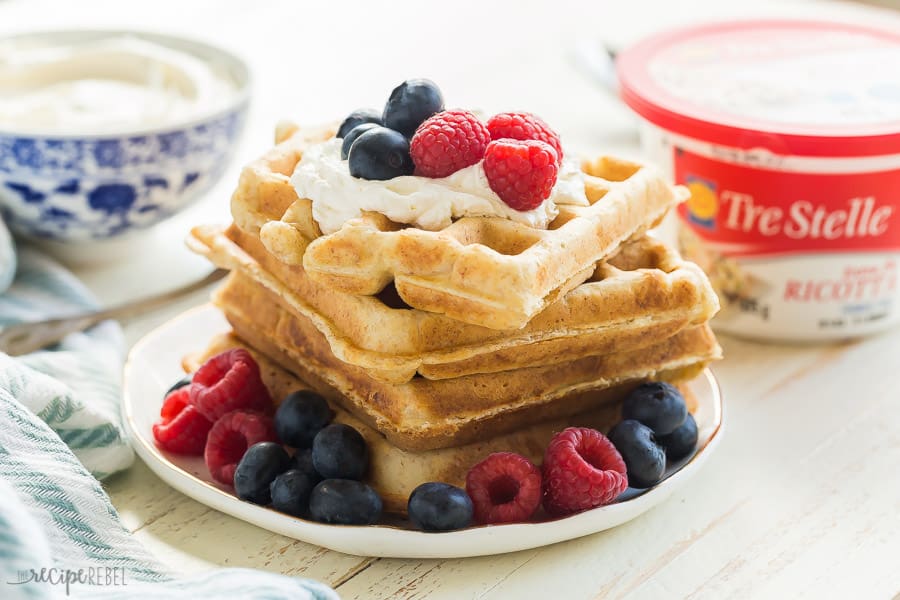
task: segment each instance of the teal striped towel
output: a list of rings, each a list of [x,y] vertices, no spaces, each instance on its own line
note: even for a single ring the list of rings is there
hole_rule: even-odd
[[[124,346],[120,329],[113,323],[105,323],[85,333],[68,336],[57,348],[14,358],[0,352],[0,599],[86,598],[162,599],[241,598],[332,600],[338,597],[330,588],[316,582],[246,569],[221,569],[186,578],[170,572],[133,538],[120,520],[98,480],[129,467],[134,456],[126,440],[119,413],[120,383]],[[2,245],[9,243],[0,238],[0,270],[18,267],[14,283],[0,295],[0,324],[63,314],[94,306],[91,296],[72,275],[33,249],[23,248],[14,259],[4,260]],[[0,272],[0,284],[7,274]]]

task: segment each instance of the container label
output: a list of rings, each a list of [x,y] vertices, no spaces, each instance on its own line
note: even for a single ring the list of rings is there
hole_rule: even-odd
[[[699,237],[726,248],[729,255],[764,255],[793,253],[889,250],[900,250],[900,169],[862,174],[815,174],[767,170],[726,163],[677,149],[674,156],[675,180],[691,189],[691,199],[680,207],[681,217],[690,224]]]
[[[849,336],[878,330],[900,318],[900,290],[898,284],[900,253],[900,170],[856,174],[828,174],[773,171],[726,163],[676,148],[672,150],[675,181],[688,187],[692,196],[678,210],[684,224],[680,242],[685,255],[706,270],[722,301],[723,311],[718,321],[722,329],[764,337],[806,339]]]

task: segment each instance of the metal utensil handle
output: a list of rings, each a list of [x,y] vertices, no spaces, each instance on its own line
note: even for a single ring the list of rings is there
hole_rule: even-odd
[[[107,309],[44,321],[22,323],[0,328],[0,350],[12,356],[26,354],[58,342],[68,334],[84,330],[104,320],[128,318],[163,305],[186,294],[199,290],[224,277],[229,271],[217,268],[203,279],[174,290]]]

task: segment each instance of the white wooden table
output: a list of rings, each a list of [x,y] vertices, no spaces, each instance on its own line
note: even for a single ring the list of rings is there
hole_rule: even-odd
[[[900,329],[868,340],[824,346],[764,345],[722,337],[726,359],[715,367],[726,397],[726,429],[719,451],[685,489],[640,518],[614,530],[549,547],[501,556],[448,561],[371,559],[339,554],[277,535],[216,512],[167,487],[140,462],[106,486],[128,527],[162,560],[181,570],[198,571],[217,565],[252,567],[327,581],[346,598],[725,598],[891,598],[900,592]],[[634,155],[639,153],[632,118],[608,93],[577,72],[570,55],[578,40],[601,38],[617,45],[660,26],[706,18],[753,14],[834,17],[900,27],[898,14],[868,12],[854,5],[820,1],[748,2],[578,2],[571,0],[495,4],[470,1],[431,7],[415,2],[314,5],[286,0],[166,2],[0,0],[0,32],[80,26],[126,26],[177,31],[229,45],[246,56],[256,73],[255,98],[247,133],[225,180],[205,200],[135,242],[128,261],[79,267],[77,271],[107,304],[191,281],[209,266],[184,250],[179,240],[192,223],[226,220],[228,195],[240,165],[270,144],[272,124],[283,116],[311,123],[333,119],[361,105],[379,106],[393,85],[409,76],[427,76],[441,84],[450,105],[499,110],[525,107],[557,126],[570,145]],[[184,309],[205,301],[203,292],[126,325],[129,343]]]

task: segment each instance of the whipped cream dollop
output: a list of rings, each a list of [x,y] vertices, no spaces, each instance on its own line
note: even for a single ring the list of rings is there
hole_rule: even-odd
[[[340,158],[341,139],[332,139],[306,149],[291,178],[291,182],[299,197],[311,199],[313,216],[324,234],[336,232],[347,221],[360,216],[365,211],[378,212],[395,222],[413,225],[421,229],[436,231],[449,226],[454,219],[472,216],[501,217],[544,230],[559,212],[557,206],[562,204],[588,206],[583,176],[577,164],[567,158],[562,161],[557,181],[549,197],[536,208],[526,211],[518,211],[508,206],[490,188],[481,162],[442,178],[403,176],[384,181],[365,180],[350,175],[348,162]]]
[[[163,125],[191,119],[226,107],[239,88],[223,67],[204,60],[192,54],[136,37],[117,34],[102,38],[70,43],[41,42],[13,39],[0,43],[0,129],[14,132],[70,134],[98,134]]]

